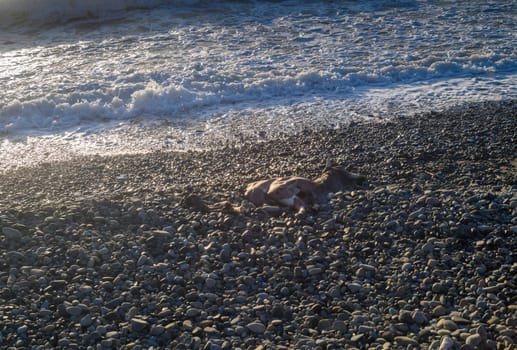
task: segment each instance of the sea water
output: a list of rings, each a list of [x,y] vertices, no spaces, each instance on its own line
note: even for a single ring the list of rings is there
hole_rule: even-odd
[[[287,1],[46,0],[0,0],[0,169],[91,154],[141,153],[159,149],[181,150],[212,147],[238,141],[274,138],[307,128],[338,127],[353,120],[376,120],[434,110],[438,111],[466,103],[517,98],[517,1],[386,0],[348,1]]]

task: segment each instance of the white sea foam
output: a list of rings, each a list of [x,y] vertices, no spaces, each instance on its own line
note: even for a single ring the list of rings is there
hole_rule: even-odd
[[[167,140],[167,147],[201,146],[200,134],[224,139],[236,134],[256,134],[258,129],[270,134],[282,131],[295,131],[305,126],[340,124],[352,118],[386,117],[448,107],[455,104],[517,97],[517,37],[514,32],[517,4],[504,1],[456,3],[440,1],[295,2],[200,1],[118,0],[104,2],[4,0],[0,5],[0,17],[11,19],[0,24],[0,86],[5,87],[0,97],[0,132],[6,140],[1,147],[10,158],[14,149],[51,147],[81,153],[120,152],[161,148]],[[21,137],[25,143],[12,143]],[[32,25],[32,20],[47,26]]]
[[[490,65],[489,69],[476,67],[470,64],[435,62],[428,67],[412,67],[401,70],[384,68],[374,72],[351,73],[343,75],[334,74],[326,71],[311,70],[290,76],[288,72],[273,72],[247,79],[224,77],[211,72],[204,76],[198,73],[197,80],[185,80],[181,86],[165,81],[161,83],[151,80],[144,85],[145,78],[140,82],[103,88],[93,84],[82,87],[83,92],[77,91],[70,93],[38,96],[32,99],[26,98],[22,100],[16,99],[0,104],[0,131],[7,132],[33,131],[54,132],[94,122],[110,121],[124,121],[143,116],[175,118],[183,118],[193,115],[202,115],[216,110],[220,112],[235,109],[237,105],[246,106],[256,104],[263,106],[274,106],[306,100],[311,101],[317,98],[355,100],[369,90],[394,88],[423,81],[432,82],[441,80],[443,85],[449,85],[450,79],[463,79],[469,83],[476,74],[489,72],[493,79],[497,70],[498,83],[494,87],[491,79],[477,79],[476,84],[450,85],[448,94],[442,93],[442,100],[450,99],[456,95],[462,98],[470,97],[476,100],[476,94],[483,90],[487,90],[482,97],[487,98],[486,93],[496,96],[507,93],[516,94],[516,88],[511,86],[515,76],[507,72],[506,63],[500,64],[504,68],[499,69],[497,63]],[[419,86],[420,95],[437,94],[436,83]],[[502,83],[504,89],[499,88]]]

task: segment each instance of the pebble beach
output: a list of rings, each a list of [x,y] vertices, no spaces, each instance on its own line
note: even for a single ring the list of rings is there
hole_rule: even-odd
[[[308,130],[267,141],[247,140],[208,151],[167,152],[114,156],[92,156],[4,171],[0,176],[0,349],[403,349],[515,349],[517,342],[517,106],[516,100],[472,104],[410,117],[396,117],[380,122],[359,122],[321,130]],[[333,194],[313,212],[299,218],[289,211],[272,214],[257,207],[244,214],[198,212],[184,205],[182,199],[193,193],[211,203],[226,200],[239,205],[248,182],[276,176],[319,176],[328,158],[369,179],[361,187]]]

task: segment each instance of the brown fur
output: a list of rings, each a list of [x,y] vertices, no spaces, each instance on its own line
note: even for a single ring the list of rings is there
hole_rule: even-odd
[[[245,197],[257,207],[265,205],[274,205],[290,207],[295,209],[300,212],[306,211],[310,206],[316,202],[321,201],[324,196],[331,192],[336,192],[341,190],[348,186],[354,185],[358,185],[365,181],[365,177],[363,176],[351,173],[340,167],[327,167],[321,176],[312,180],[307,178],[299,177],[283,177],[260,181],[249,184],[245,193]]]
[[[248,184],[245,193],[245,198],[257,207],[268,206],[288,207],[294,209],[299,213],[305,213],[314,203],[323,201],[328,193],[339,191],[349,186],[359,185],[365,181],[365,177],[360,175],[351,173],[340,167],[327,166],[321,176],[311,180],[307,178],[293,176],[268,179],[258,181]],[[232,212],[237,213],[242,212],[241,207],[237,207],[226,201],[216,203],[212,205],[208,205],[198,196],[192,195],[184,198],[184,204],[197,210],[204,212],[215,211]]]

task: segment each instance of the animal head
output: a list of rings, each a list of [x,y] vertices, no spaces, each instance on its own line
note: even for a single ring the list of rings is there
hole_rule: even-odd
[[[354,186],[361,185],[366,179],[364,176],[357,174],[349,172],[342,167],[334,166],[329,166],[331,167],[326,167],[322,175],[313,181],[318,184],[319,192],[336,192],[341,190],[346,187],[350,186]]]

